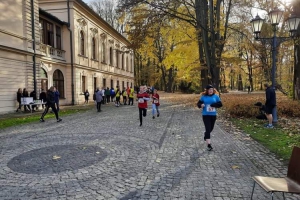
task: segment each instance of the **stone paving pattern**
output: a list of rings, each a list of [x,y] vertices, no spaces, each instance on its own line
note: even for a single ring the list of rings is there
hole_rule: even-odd
[[[255,175],[266,175],[278,177],[285,176],[287,167],[277,160],[275,156],[269,152],[265,148],[242,133],[226,133],[217,125],[212,136],[214,150],[210,152],[206,151],[203,139],[204,126],[202,122],[200,110],[169,104],[163,101],[161,108],[161,117],[152,119],[149,105],[148,115],[144,120],[143,126],[139,128],[138,111],[136,105],[115,107],[111,104],[103,106],[103,112],[97,113],[95,109],[83,113],[65,117],[61,123],[56,123],[55,118],[49,119],[44,123],[36,123],[0,130],[0,199],[6,200],[49,199],[86,199],[90,200],[107,199],[183,199],[216,200],[250,199],[253,182],[251,177]],[[261,200],[270,199],[270,195],[257,186],[255,192],[254,199]],[[292,200],[300,199],[297,195],[287,195],[287,199]],[[277,194],[274,199],[282,199],[282,194]]]

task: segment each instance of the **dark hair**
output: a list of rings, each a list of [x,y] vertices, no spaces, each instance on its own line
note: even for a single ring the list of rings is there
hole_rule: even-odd
[[[270,86],[267,82],[266,84],[265,82],[264,87],[269,87]]]

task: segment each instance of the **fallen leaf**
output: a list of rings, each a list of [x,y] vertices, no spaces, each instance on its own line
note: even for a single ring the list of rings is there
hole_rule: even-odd
[[[232,169],[239,169],[240,167],[236,165],[234,165],[233,164]]]
[[[57,160],[61,158],[60,156],[55,155],[51,158],[54,160]]]

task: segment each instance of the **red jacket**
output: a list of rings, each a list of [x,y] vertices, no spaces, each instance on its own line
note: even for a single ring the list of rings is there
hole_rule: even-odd
[[[139,93],[137,94],[138,102],[138,107],[141,108],[146,108],[148,107],[147,102],[147,101],[142,98],[150,98],[148,94],[149,93],[144,92],[146,93]]]
[[[159,94],[153,94],[152,97],[153,98],[152,103],[156,105],[157,106],[159,106],[160,105],[159,100]]]

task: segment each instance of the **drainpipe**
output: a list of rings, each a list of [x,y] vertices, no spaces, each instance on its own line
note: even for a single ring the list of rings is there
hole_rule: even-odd
[[[36,72],[36,49],[35,34],[35,30],[34,13],[34,0],[31,0],[31,20],[32,36],[32,46],[34,54],[33,55],[33,76],[34,86],[34,90],[36,93],[37,96],[37,89]]]
[[[70,45],[71,61],[71,85],[72,101],[72,105],[76,104],[75,103],[74,92],[74,71],[73,54],[73,35],[72,31],[70,27],[70,4],[69,6],[70,0],[67,0],[68,16],[68,29],[70,33]]]

